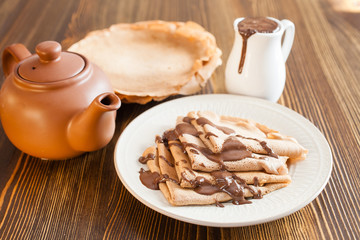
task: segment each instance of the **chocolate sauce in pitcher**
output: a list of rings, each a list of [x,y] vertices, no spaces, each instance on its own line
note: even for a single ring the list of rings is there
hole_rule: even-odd
[[[242,36],[243,42],[240,61],[238,71],[239,74],[242,73],[243,68],[245,61],[247,46],[247,42],[248,40],[253,34],[258,33],[272,33],[278,31],[279,26],[278,26],[277,22],[274,21],[268,18],[262,17],[247,17],[240,21],[237,26],[239,34]]]

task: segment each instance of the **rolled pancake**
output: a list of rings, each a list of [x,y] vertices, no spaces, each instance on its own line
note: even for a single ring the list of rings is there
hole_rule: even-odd
[[[288,157],[284,156],[273,157],[266,155],[255,154],[248,150],[246,145],[242,144],[242,142],[236,139],[234,140],[228,137],[226,147],[226,152],[225,150],[219,153],[215,153],[207,147],[199,136],[203,135],[205,133],[199,131],[190,123],[179,116],[175,130],[191,161],[191,166],[193,170],[198,170],[206,172],[210,172],[225,169],[229,171],[264,171],[268,173],[284,175],[288,173],[288,169],[286,163]],[[234,138],[236,137],[232,136],[230,137]]]
[[[222,192],[218,192],[210,195],[198,194],[195,190],[191,189],[186,189],[182,188],[179,184],[172,181],[167,181],[164,183],[159,183],[159,188],[169,203],[175,206],[194,205],[206,205],[220,202],[224,202],[228,201],[232,199],[232,197],[226,193]],[[176,181],[179,181],[174,167],[169,164],[172,160],[169,161],[171,154],[163,143],[157,140],[158,155],[155,159],[151,159],[147,161],[147,165],[151,172],[157,172],[162,175],[166,175]],[[267,184],[261,187],[251,186],[251,189],[256,192],[260,192],[262,196],[276,190],[287,186],[287,183],[276,183],[272,184]],[[252,193],[247,187],[244,191],[244,197],[248,198],[249,197],[253,197]]]
[[[217,47],[215,37],[199,25],[193,22],[144,21],[131,24],[124,23],[113,25],[108,28],[91,32],[83,39],[71,46],[68,50],[82,54],[104,71],[109,78],[116,92],[124,102],[134,102],[144,104],[152,100],[159,101],[171,95],[180,94],[191,94],[200,90],[206,83],[214,71],[221,63],[221,50]]]
[[[181,188],[178,184],[171,182],[167,182],[165,183],[160,183],[159,187],[165,197],[169,203],[175,206],[196,205],[206,205],[223,202],[226,202],[232,199],[228,194],[221,192],[216,193],[211,195],[203,195],[198,193],[191,189]],[[288,186],[288,184],[284,183],[276,183],[272,184],[268,184],[262,187],[256,187],[256,190],[261,192],[262,195],[265,195],[271,192]],[[245,198],[253,197],[252,193],[246,188],[244,194]]]
[[[176,173],[179,180],[180,186],[184,188],[193,188],[197,178],[204,178],[213,184],[215,184],[215,179],[211,174],[204,172],[197,171],[192,169],[188,155],[184,151],[179,140],[173,140],[169,142],[169,147],[174,160]],[[244,180],[246,184],[250,184],[254,185],[255,181],[257,182],[257,185],[262,186],[269,183],[287,183],[287,184],[291,182],[291,177],[288,175],[275,175],[257,171],[257,172],[254,171],[250,172],[233,172],[236,176]]]
[[[269,151],[273,151],[276,154],[282,156],[287,156],[292,160],[304,160],[308,151],[303,147],[293,138],[282,134],[263,125],[251,120],[227,116],[220,116],[212,112],[206,111],[199,111],[197,112],[189,112],[187,115],[196,129],[200,132],[204,133],[199,136],[206,146],[214,152],[220,152],[223,147],[226,140],[230,137],[235,137],[245,145],[250,150],[255,153],[264,154],[269,154]]]

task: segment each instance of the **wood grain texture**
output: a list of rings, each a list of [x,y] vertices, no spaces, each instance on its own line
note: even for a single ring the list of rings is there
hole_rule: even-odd
[[[310,120],[326,137],[333,153],[334,165],[331,177],[324,191],[310,204],[291,215],[273,222],[241,228],[219,228],[199,226],[171,219],[148,208],[135,199],[124,187],[116,175],[113,163],[113,153],[116,141],[127,124],[144,111],[158,104],[153,102],[146,105],[124,104],[118,112],[115,136],[106,148],[66,161],[45,161],[23,154],[11,144],[0,125],[0,239],[360,239],[360,146],[360,99],[360,14],[355,12],[342,12],[334,10],[330,0],[223,0],[173,0],[169,1],[153,0],[120,1],[110,0],[76,0],[72,1],[58,0],[1,0],[0,5],[0,50],[14,42],[24,43],[32,52],[39,41],[52,40],[60,41],[65,49],[83,37],[90,31],[107,27],[116,23],[158,19],[181,21],[193,20],[214,34],[223,53],[223,65],[217,69],[210,81],[200,93],[225,93],[224,70],[233,41],[232,21],[239,16],[270,16],[280,19],[289,19],[295,23],[296,29],[294,44],[287,62],[287,79],[285,89],[279,103],[292,109]]]

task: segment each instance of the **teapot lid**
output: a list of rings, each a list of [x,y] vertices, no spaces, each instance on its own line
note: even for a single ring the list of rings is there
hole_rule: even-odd
[[[85,66],[85,62],[82,57],[74,53],[66,52],[62,52],[61,46],[58,42],[52,41],[46,41],[39,43],[36,47],[36,54],[32,55],[31,57],[27,58],[21,62],[18,71],[19,75],[23,78],[30,81],[35,82],[43,83],[50,82],[54,82],[70,78],[76,75],[82,71]]]

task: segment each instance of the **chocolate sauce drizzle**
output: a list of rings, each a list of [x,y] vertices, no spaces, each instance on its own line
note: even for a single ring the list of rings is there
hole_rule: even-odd
[[[259,186],[259,181],[258,177],[254,177],[254,186],[257,187]]]
[[[244,66],[246,53],[247,49],[247,44],[248,40],[253,34],[258,33],[270,33],[275,32],[278,28],[278,24],[274,21],[270,19],[263,17],[249,17],[245,18],[237,24],[239,34],[241,35],[243,40],[241,56],[238,71],[239,74],[241,74]]]
[[[215,171],[211,173],[215,180],[215,185],[211,184],[210,182],[205,179],[200,177],[196,178],[194,191],[200,194],[211,195],[218,192],[223,192],[228,194],[232,199],[232,203],[236,205],[252,203],[245,198],[245,189],[248,189],[252,194],[254,199],[262,198],[261,191],[256,191],[251,187],[242,179],[238,177],[234,174],[227,171],[221,171]]]
[[[165,156],[160,155],[159,158],[160,158],[166,162],[170,167],[174,167],[174,164],[169,161]]]
[[[200,118],[196,119],[197,124],[201,125],[199,126],[205,126],[203,125],[207,124],[218,129],[219,130],[228,135],[236,132],[232,129],[224,126],[220,126],[216,125],[212,122],[206,118],[202,117],[198,117]]]
[[[204,137],[207,139],[209,139],[211,136],[218,137],[216,134],[209,132],[207,132]]]
[[[155,172],[152,172],[148,170],[146,171],[142,168],[141,167],[139,174],[140,172],[140,177],[139,175],[140,180],[147,188],[155,190],[159,190],[159,186],[158,185],[159,183],[162,179],[159,173]]]
[[[175,130],[175,134],[176,132],[177,136],[183,136],[183,134],[188,134],[197,137],[200,135],[196,128],[191,124],[186,122],[184,122],[176,125]]]
[[[200,125],[201,126],[205,126],[203,125],[207,124],[219,130],[228,135],[233,134],[236,132],[232,129],[227,127],[221,126],[219,126],[215,124],[208,119],[203,117],[198,117],[200,118],[196,119],[196,123]],[[198,137],[199,133],[194,126],[190,124],[191,120],[193,120],[188,117],[186,117],[182,120],[190,125],[183,125],[180,129],[176,129],[178,134],[189,134]],[[246,137],[240,135],[236,135],[236,137],[239,137],[245,139],[253,140],[259,142],[261,146],[262,146],[269,156],[276,158],[280,157],[269,147],[265,141],[260,141],[259,139]],[[227,139],[224,144],[228,149],[232,148],[225,145],[237,144],[241,145],[234,140],[233,138],[230,144]],[[205,138],[210,138],[208,137],[213,136],[217,137],[216,135],[210,132],[209,132],[205,134]],[[247,148],[243,145],[243,149],[237,149],[240,150],[244,150]],[[237,160],[240,160],[244,158],[241,158]],[[189,131],[187,130],[192,129]],[[236,146],[235,149],[237,148]]]
[[[139,179],[140,177],[140,180],[143,184],[144,185],[150,189],[155,190],[159,190],[159,183],[164,183],[167,181],[171,181],[177,184],[180,184],[176,180],[171,178],[166,174],[163,175],[158,173],[159,172],[152,172],[149,170],[145,171],[142,167],[139,172],[140,174]]]
[[[268,155],[275,158],[279,158],[279,156],[269,147],[265,141],[260,141],[260,145],[264,148]],[[259,141],[258,139],[257,141]]]
[[[252,156],[252,152],[245,148],[247,147],[234,137],[230,137],[226,139],[220,152],[216,153],[212,152],[209,148],[205,147],[199,146],[193,143],[183,143],[185,150],[187,147],[191,147],[190,151],[194,154],[203,154],[206,158],[219,164],[221,169],[225,171],[225,166],[224,161],[234,161],[243,159]],[[197,137],[199,136],[199,133],[195,127],[191,124],[187,122],[190,119],[185,119],[183,123],[177,124],[175,128],[175,131],[178,136],[183,136],[184,134],[188,134]],[[199,125],[203,125],[208,124],[215,127],[220,130],[227,134],[234,133],[234,130],[226,127],[218,126],[214,124],[209,120],[203,117],[196,120]]]
[[[225,206],[223,204],[216,200],[215,205],[216,203],[216,207],[221,207],[222,208]]]
[[[193,121],[194,119],[195,118],[185,117],[183,118],[183,122],[190,123],[191,123],[192,119]]]
[[[140,163],[145,164],[147,163],[147,161],[156,159],[155,158],[155,154],[151,153],[150,153],[148,154],[144,157],[145,156],[141,156],[138,160]]]
[[[163,135],[162,139],[167,142],[170,141],[174,141],[178,139],[178,136],[175,131],[171,130],[168,130],[164,132]]]
[[[224,144],[223,149],[222,151],[218,153],[214,153],[208,148],[199,146],[195,144],[191,143],[186,143],[184,148],[189,147],[193,148],[190,151],[194,154],[198,154],[200,153],[206,157],[206,158],[219,164],[221,169],[225,170],[225,166],[224,161],[234,161],[241,160],[248,157],[251,157],[252,153],[244,148],[242,147],[244,146],[241,142],[236,140],[228,139]]]
[[[267,153],[267,155],[268,155],[275,158],[279,158],[278,154],[277,154],[268,146],[266,141],[262,141],[258,139],[249,137],[245,137],[241,135],[236,135],[236,137],[245,139],[252,140],[259,142],[259,143]],[[264,157],[263,159],[265,159]]]
[[[159,136],[156,136],[155,138],[155,142],[158,143],[164,143],[163,139]]]

